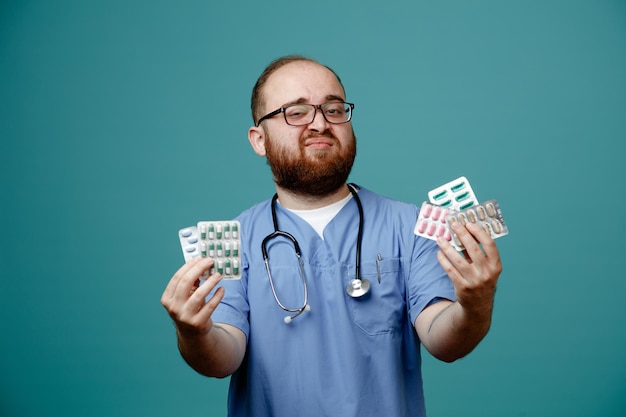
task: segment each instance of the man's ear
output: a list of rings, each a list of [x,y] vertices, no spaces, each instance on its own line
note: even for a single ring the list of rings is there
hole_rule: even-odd
[[[248,131],[248,138],[251,145],[254,151],[260,156],[266,156],[265,145],[265,130],[261,127],[251,126]]]

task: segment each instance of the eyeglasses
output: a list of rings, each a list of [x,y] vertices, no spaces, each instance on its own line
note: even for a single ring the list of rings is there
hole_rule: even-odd
[[[347,123],[351,120],[354,104],[345,102],[331,102],[320,105],[306,104],[298,104],[282,107],[260,118],[256,125],[258,127],[262,121],[273,117],[283,112],[286,124],[293,126],[300,126],[309,124],[313,122],[316,115],[317,109],[320,109],[324,118],[328,123],[335,124]]]

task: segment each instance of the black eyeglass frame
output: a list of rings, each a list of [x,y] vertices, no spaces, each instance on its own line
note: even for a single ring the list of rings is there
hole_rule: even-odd
[[[328,102],[330,103],[319,104],[317,105],[305,103],[297,104],[293,104],[286,106],[284,106],[265,115],[261,117],[258,121],[255,126],[259,127],[262,121],[269,119],[281,113],[283,113],[285,121],[288,125],[293,126],[303,126],[312,123],[315,118],[317,110],[319,109],[322,115],[327,122],[333,124],[341,124],[345,123],[350,122],[352,117],[353,111],[355,106],[354,103],[344,102]],[[288,122],[285,110],[290,107],[298,105],[306,105],[313,106],[314,110],[313,117],[311,122],[300,125],[294,125]],[[350,106],[349,118],[345,121],[339,122],[335,122],[328,120],[322,108],[323,107],[332,104],[342,104]]]

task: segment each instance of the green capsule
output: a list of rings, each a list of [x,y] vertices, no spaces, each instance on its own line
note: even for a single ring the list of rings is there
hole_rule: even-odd
[[[464,192],[466,193],[461,194],[454,199],[458,202],[459,202],[463,201],[471,197],[469,192]]]
[[[445,197],[447,195],[447,191],[445,190],[433,196],[434,201],[435,200],[438,200]]]
[[[466,203],[459,208],[461,211],[471,207],[474,206],[474,202],[472,201],[468,201],[470,202]]]
[[[461,190],[465,187],[465,183],[463,182],[460,183],[456,185],[451,187],[451,191],[456,193],[457,191]]]

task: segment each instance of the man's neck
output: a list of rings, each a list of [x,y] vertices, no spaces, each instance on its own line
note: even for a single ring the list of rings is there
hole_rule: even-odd
[[[339,201],[346,197],[350,192],[347,185],[345,184],[339,188],[340,189],[323,196],[313,196],[305,194],[297,193],[278,187],[276,187],[279,202],[283,207],[294,210],[311,210],[316,209],[330,205]]]

